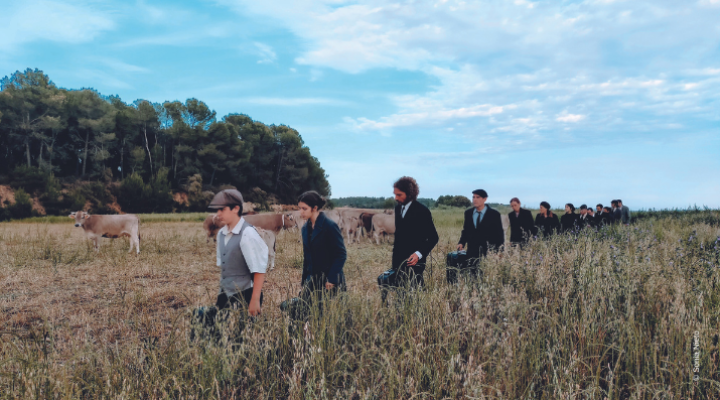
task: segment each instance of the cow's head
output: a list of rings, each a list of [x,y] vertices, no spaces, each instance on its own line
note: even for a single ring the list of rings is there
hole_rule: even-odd
[[[74,219],[75,221],[75,227],[81,227],[85,220],[89,215],[89,214],[83,211],[76,211],[78,212],[73,212],[67,217]]]
[[[285,229],[289,229],[294,228],[298,226],[298,222],[296,221],[294,216],[290,213],[286,213],[284,214],[283,215],[283,228]]]

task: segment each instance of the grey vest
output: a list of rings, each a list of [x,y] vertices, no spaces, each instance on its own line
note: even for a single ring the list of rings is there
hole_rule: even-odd
[[[218,242],[220,252],[221,266],[221,271],[220,290],[225,292],[229,296],[253,287],[253,278],[241,249],[240,244],[245,228],[253,228],[246,220],[239,233],[231,237],[226,246],[225,241],[225,235],[221,232]]]

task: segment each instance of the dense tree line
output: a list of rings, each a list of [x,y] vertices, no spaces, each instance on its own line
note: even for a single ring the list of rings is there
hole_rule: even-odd
[[[333,207],[349,207],[360,208],[383,209],[390,209],[394,208],[395,204],[394,198],[390,197],[386,198],[382,197],[344,197],[340,198],[335,198],[331,200]],[[423,204],[430,208],[436,207],[436,203],[435,200],[428,198],[418,198],[418,202]]]
[[[279,201],[293,203],[301,192],[312,189],[330,195],[330,187],[325,173],[296,130],[284,125],[266,125],[242,114],[228,114],[218,121],[216,113],[203,102],[196,99],[158,103],[140,99],[129,105],[116,96],[104,96],[91,89],[70,90],[59,88],[41,71],[29,69],[4,78],[0,82],[0,175],[11,176],[18,168],[35,169],[58,178],[65,183],[70,180],[95,181],[107,185],[132,178],[131,185],[138,194],[138,183],[151,186],[148,193],[159,190],[187,190],[189,186],[200,184],[203,190],[230,185],[250,194],[275,196]]]
[[[466,208],[472,206],[472,202],[466,196],[458,195],[455,196],[451,195],[446,195],[438,197],[437,202],[437,206],[457,207],[461,207]]]

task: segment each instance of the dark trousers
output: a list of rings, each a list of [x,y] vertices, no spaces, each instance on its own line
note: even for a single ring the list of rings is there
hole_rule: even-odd
[[[206,334],[218,341],[220,336],[216,324],[227,320],[228,316],[227,313],[218,319],[219,310],[232,309],[240,310],[240,319],[238,322],[238,335],[242,332],[248,319],[253,320],[248,317],[247,309],[252,298],[253,288],[250,288],[239,293],[229,296],[223,291],[218,295],[215,306],[205,307],[201,307],[195,310],[193,315],[193,319],[195,323],[201,324]],[[191,334],[191,340],[199,335],[194,330]],[[261,306],[263,302],[263,295],[261,292],[260,302]]]
[[[217,298],[215,307],[219,310],[229,308],[238,308],[242,307],[247,308],[252,298],[253,290],[255,288],[250,288],[240,292],[228,297],[224,291],[220,293]],[[263,298],[263,293],[261,293],[260,299],[260,303],[262,306]]]

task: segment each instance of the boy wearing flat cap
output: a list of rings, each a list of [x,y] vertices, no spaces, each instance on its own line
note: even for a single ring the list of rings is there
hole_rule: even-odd
[[[243,198],[240,192],[234,189],[226,189],[216,194],[208,208],[217,210],[217,216],[220,221],[226,224],[217,234],[217,266],[221,268],[220,291],[216,304],[217,310],[232,307],[246,307],[250,316],[255,316],[261,313],[262,293],[262,288],[268,263],[268,247],[254,228],[242,216]]]

